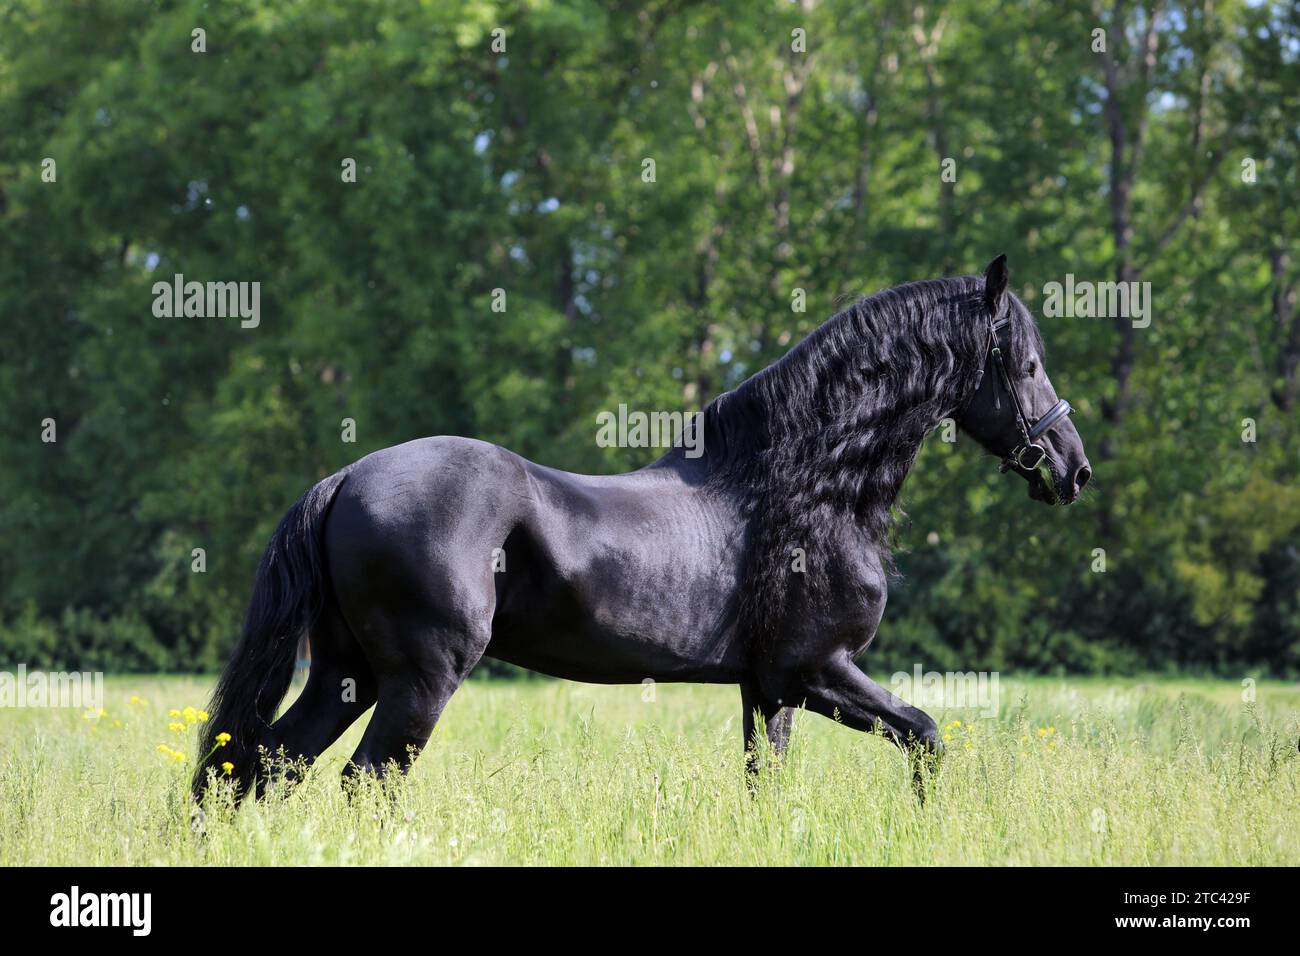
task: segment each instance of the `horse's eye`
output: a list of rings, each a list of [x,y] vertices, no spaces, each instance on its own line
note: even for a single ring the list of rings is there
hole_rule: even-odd
[[[1037,370],[1037,365],[1035,361],[1031,361],[1027,367],[1026,376],[1033,376]]]

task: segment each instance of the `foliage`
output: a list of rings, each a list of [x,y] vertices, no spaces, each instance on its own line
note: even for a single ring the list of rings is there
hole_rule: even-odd
[[[994,475],[968,442],[931,440],[905,490],[901,572],[876,649],[882,661],[1053,670],[1201,669],[1300,672],[1300,578],[1296,386],[1300,144],[1300,9],[1289,3],[1138,3],[1099,13],[1082,0],[1018,5],[841,0],[726,5],[503,0],[82,3],[13,0],[0,14],[0,442],[0,607],[4,657],[47,665],[182,670],[213,667],[232,645],[257,559],[276,520],[310,483],[369,450],[447,432],[498,442],[555,468],[605,472],[642,466],[654,450],[596,447],[595,414],[619,407],[691,410],[779,355],[848,298],[911,279],[976,270],[1005,250],[1019,294],[1039,313],[1046,282],[1133,276],[1152,283],[1155,316],[1147,329],[1103,320],[1041,318],[1054,384],[1071,401],[1094,464],[1096,493],[1068,512],[1027,506],[1017,482]],[[261,282],[262,323],[153,317],[151,284],[172,277]],[[356,421],[356,444],[340,441],[342,419]],[[43,419],[56,420],[57,442],[40,441]],[[57,160],[57,182],[41,181],[44,158]],[[207,571],[191,572],[192,549],[205,549]],[[206,30],[206,53],[191,52],[194,28]],[[356,159],[357,182],[341,180],[343,159]],[[791,50],[794,29],[806,31],[807,53]],[[1106,28],[1107,54],[1093,52],[1096,28]],[[506,312],[492,311],[492,290],[506,290]],[[492,52],[494,29],[505,29],[507,52]],[[956,159],[956,182],[939,176],[946,158]]]

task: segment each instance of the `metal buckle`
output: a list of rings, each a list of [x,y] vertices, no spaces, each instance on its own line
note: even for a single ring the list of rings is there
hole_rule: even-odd
[[[1017,450],[1015,457],[1016,464],[1025,471],[1032,471],[1038,468],[1046,456],[1046,448],[1036,443],[1023,446]],[[1026,456],[1036,452],[1036,457],[1032,457],[1032,461],[1026,461]]]

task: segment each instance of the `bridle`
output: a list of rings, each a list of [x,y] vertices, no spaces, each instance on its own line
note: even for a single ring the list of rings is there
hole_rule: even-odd
[[[1005,365],[996,332],[1010,323],[1008,318],[996,323],[990,320],[988,345],[985,358],[985,365],[991,358],[997,368],[999,376],[1015,410],[1020,441],[1003,459],[999,471],[1004,473],[1015,465],[1027,472],[1036,470],[1046,457],[1046,449],[1037,440],[1072,412],[1072,406],[1062,398],[1043,416],[1031,423],[1024,412]],[[983,375],[982,366],[975,387],[977,391]]]

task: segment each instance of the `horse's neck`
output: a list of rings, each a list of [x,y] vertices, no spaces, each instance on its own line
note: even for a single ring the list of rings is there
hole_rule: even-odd
[[[899,338],[910,331],[877,336],[866,323],[841,314],[778,361],[706,408],[706,445],[711,459],[708,466],[749,496],[763,499],[767,508],[784,495],[805,506],[811,502],[860,515],[868,508],[887,510],[894,503],[926,435],[960,403],[958,391],[969,377],[959,370],[916,368],[915,346]],[[909,316],[910,323],[934,325],[924,317]]]
[[[856,414],[835,427],[839,446],[849,448],[857,447],[857,455],[826,456],[825,463],[831,473],[826,475],[833,486],[839,482],[847,486],[856,479],[856,487],[846,501],[860,517],[865,503],[888,509],[894,505],[927,435],[950,414],[959,399],[945,390],[927,395],[893,395],[894,401],[888,400],[890,391],[899,389],[899,383],[882,374],[871,378],[863,377],[863,391],[872,390],[885,396],[885,401],[859,401],[855,407]]]

